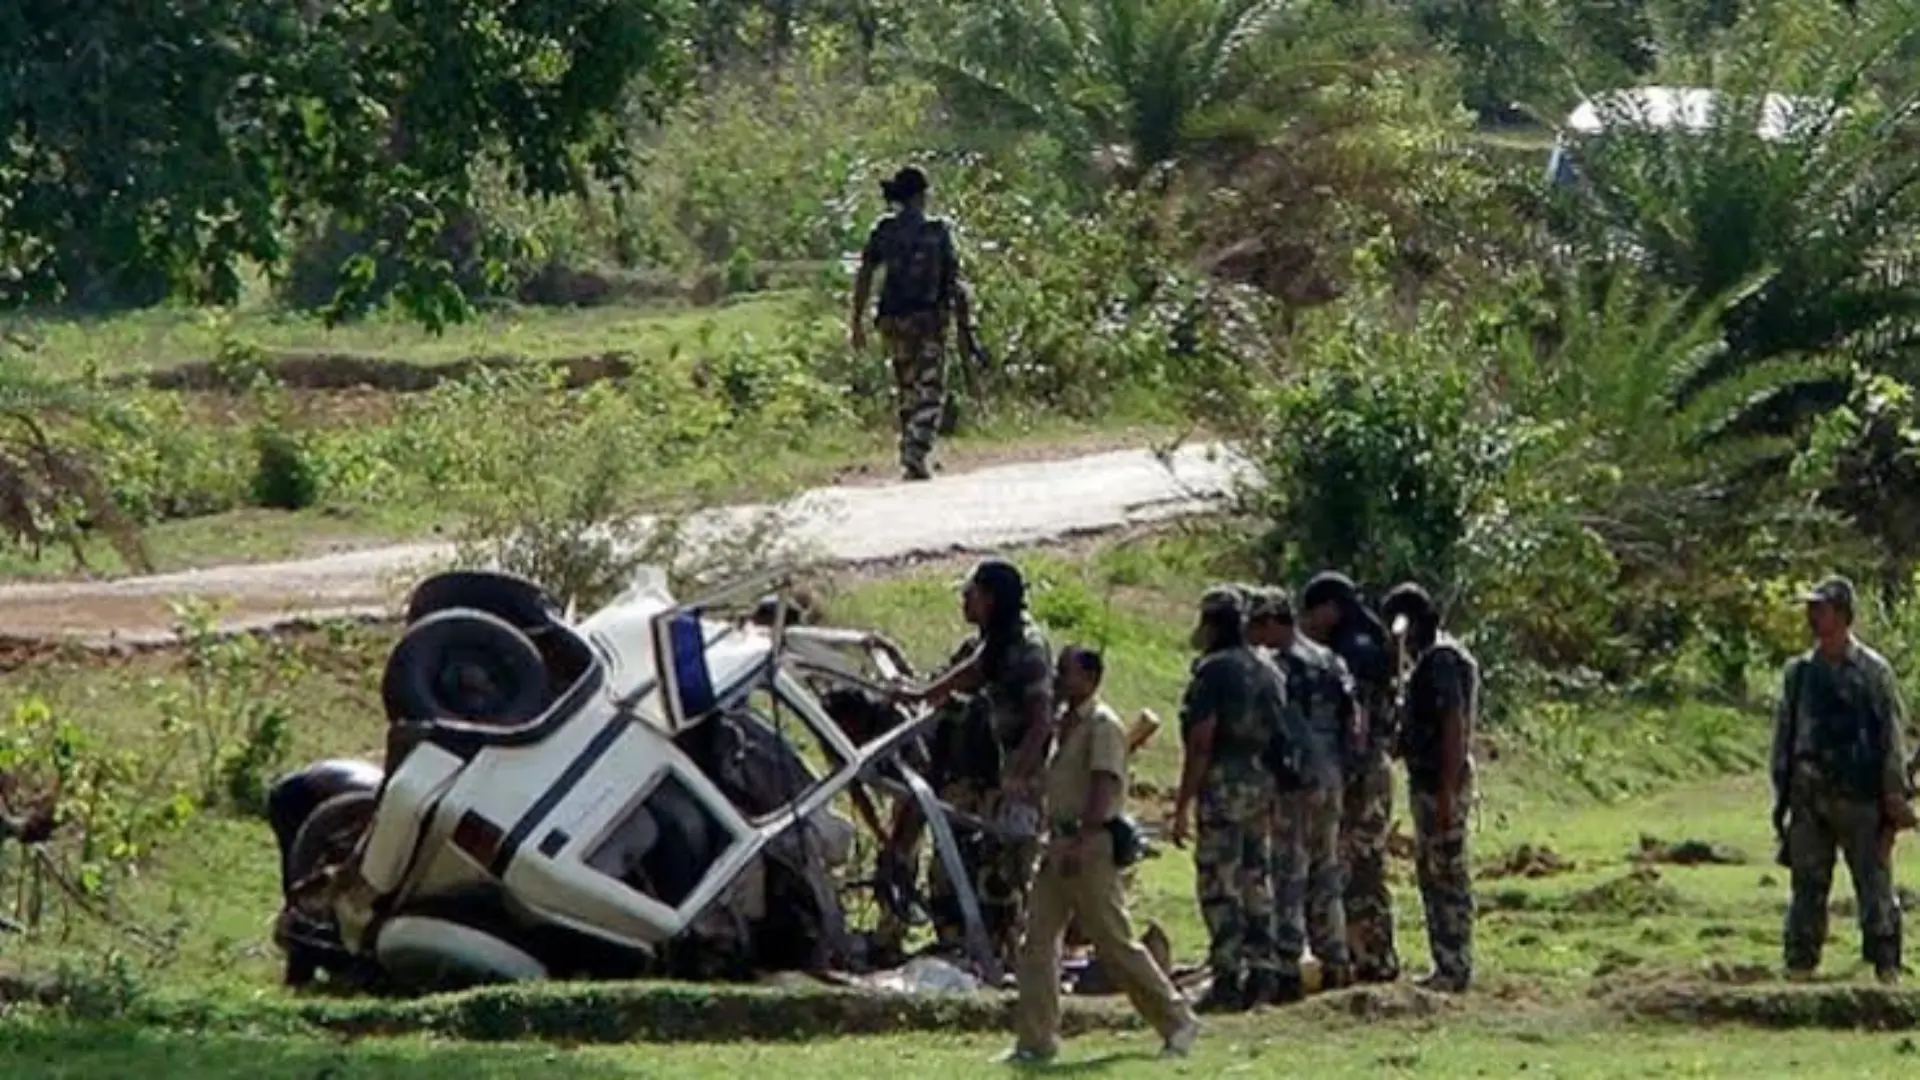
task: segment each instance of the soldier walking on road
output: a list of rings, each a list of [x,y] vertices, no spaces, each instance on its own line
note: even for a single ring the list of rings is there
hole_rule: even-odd
[[[1191,1008],[1145,949],[1133,939],[1120,872],[1137,853],[1129,822],[1122,817],[1127,786],[1126,732],[1118,715],[1097,696],[1105,665],[1099,652],[1074,646],[1061,651],[1054,690],[1065,706],[1045,784],[1049,835],[1030,900],[1019,969],[1014,1062],[1043,1062],[1055,1057],[1059,1039],[1060,952],[1067,923],[1075,917],[1136,1011],[1163,1039],[1168,1056],[1186,1055],[1200,1029]]]
[[[880,186],[887,202],[898,209],[875,224],[862,250],[855,281],[849,340],[856,353],[866,348],[866,322],[874,272],[884,267],[877,322],[892,362],[900,428],[900,460],[907,480],[930,479],[929,457],[940,426],[945,399],[946,335],[950,318],[966,351],[973,352],[969,296],[961,275],[949,223],[926,214],[927,177],[919,168],[905,167]]]
[[[1422,897],[1434,970],[1419,982],[1423,989],[1462,994],[1472,985],[1472,938],[1475,913],[1467,837],[1467,812],[1473,801],[1475,773],[1471,744],[1479,707],[1480,683],[1478,664],[1462,644],[1441,629],[1438,611],[1429,594],[1415,583],[1396,586],[1383,601],[1382,611],[1413,661],[1404,686],[1404,728],[1400,736],[1414,822],[1417,878]]]
[[[984,697],[1001,756],[997,790],[984,794],[975,809],[996,822],[997,833],[981,840],[979,891],[983,918],[1001,964],[1010,969],[1016,961],[1022,909],[1032,877],[1042,813],[1041,781],[1052,736],[1052,663],[1046,639],[1027,611],[1024,577],[1012,563],[991,558],[978,564],[963,585],[963,615],[980,630],[980,643],[969,657],[924,688],[896,690],[896,700],[924,702],[938,708],[956,693],[973,692]],[[935,864],[931,891],[938,893],[944,872]]]
[[[1244,634],[1244,598],[1237,588],[1214,588],[1204,596],[1192,643],[1200,654],[1183,697],[1180,721],[1185,755],[1170,839],[1181,847],[1192,833],[1192,807],[1199,802],[1198,832],[1194,852],[1198,899],[1210,936],[1209,959],[1213,982],[1200,1007],[1202,1011],[1238,1011],[1270,991],[1277,973],[1272,938],[1271,846],[1268,840],[1275,786],[1267,761],[1274,733],[1285,723],[1285,683],[1275,667],[1248,648]]]
[[[1334,652],[1296,634],[1291,603],[1283,590],[1255,590],[1248,618],[1248,638],[1253,645],[1269,650],[1288,680],[1288,709],[1298,725],[1289,739],[1302,747],[1294,775],[1276,775],[1278,791],[1272,832],[1278,983],[1273,1001],[1284,1004],[1302,998],[1300,963],[1304,946],[1309,943],[1322,968],[1321,989],[1342,989],[1352,982],[1343,899],[1344,875],[1339,849],[1344,747],[1358,721],[1354,685],[1344,662]],[[1276,768],[1290,772],[1289,763],[1275,761]]]
[[[1361,603],[1357,586],[1342,573],[1327,572],[1314,576],[1302,590],[1299,605],[1300,630],[1310,639],[1333,650],[1346,663],[1358,696],[1357,726],[1348,740],[1343,783],[1340,841],[1345,880],[1344,911],[1353,977],[1362,983],[1392,982],[1400,976],[1400,963],[1395,942],[1392,897],[1387,877],[1389,835],[1394,807],[1391,756],[1396,740],[1393,694],[1394,673],[1385,628]]]
[[[1828,903],[1836,850],[1845,858],[1856,892],[1863,956],[1883,983],[1897,982],[1902,968],[1901,914],[1892,883],[1891,848],[1896,831],[1914,825],[1911,784],[1903,769],[1902,730],[1907,716],[1889,662],[1853,637],[1854,589],[1844,577],[1825,580],[1804,597],[1815,647],[1786,665],[1771,758],[1776,801],[1776,827],[1784,832],[1792,895],[1784,930],[1785,965],[1789,979],[1809,980],[1819,965],[1828,930]]]

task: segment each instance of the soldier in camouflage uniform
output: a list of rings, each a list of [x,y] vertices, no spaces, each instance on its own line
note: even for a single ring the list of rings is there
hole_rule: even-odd
[[[945,399],[946,335],[950,319],[958,331],[964,349],[972,350],[972,331],[968,293],[962,281],[949,223],[924,212],[928,181],[922,170],[907,166],[881,185],[884,197],[898,209],[875,224],[864,245],[855,281],[849,340],[856,352],[866,349],[866,322],[874,272],[885,267],[876,321],[892,361],[900,430],[900,459],[906,479],[923,480],[931,477],[928,460],[940,426]]]
[[[1333,650],[1347,665],[1358,699],[1357,729],[1350,736],[1345,762],[1340,845],[1345,879],[1344,905],[1349,953],[1356,982],[1391,982],[1400,976],[1400,963],[1395,942],[1392,896],[1387,877],[1389,836],[1393,810],[1392,752],[1395,745],[1397,713],[1393,703],[1393,671],[1384,627],[1362,605],[1356,585],[1343,574],[1328,572],[1314,576],[1303,588],[1298,609],[1300,630],[1310,639]]]
[[[1382,602],[1382,614],[1398,627],[1404,619],[1406,649],[1413,659],[1404,684],[1402,752],[1408,774],[1409,800],[1414,820],[1416,872],[1425,912],[1434,970],[1419,983],[1425,989],[1454,993],[1464,993],[1472,982],[1472,938],[1475,907],[1470,874],[1467,815],[1473,799],[1475,770],[1470,748],[1479,708],[1480,678],[1477,662],[1462,644],[1441,629],[1438,611],[1430,596],[1418,584],[1397,585]]]
[[[995,822],[999,832],[978,837],[976,886],[989,936],[1002,965],[1011,970],[1017,959],[1023,908],[1037,856],[1043,808],[1040,782],[1051,744],[1053,667],[1048,642],[1027,610],[1024,578],[1013,564],[993,558],[978,565],[963,585],[963,615],[979,630],[977,647],[928,687],[896,691],[897,700],[925,702],[939,708],[958,693],[974,693],[992,738],[967,740],[975,748],[985,740],[1000,763],[992,788],[974,791],[959,785],[948,786],[949,803]],[[930,886],[937,929],[958,937],[958,909],[936,861]],[[970,777],[979,771],[971,768],[963,771]]]
[[[1902,964],[1901,914],[1893,886],[1890,857],[1894,833],[1913,824],[1910,781],[1903,768],[1902,731],[1906,718],[1895,676],[1885,658],[1853,637],[1854,590],[1845,578],[1830,578],[1804,597],[1816,647],[1787,664],[1772,751],[1777,828],[1782,810],[1792,897],[1785,923],[1784,950],[1788,977],[1809,980],[1818,967],[1827,934],[1828,902],[1836,850],[1845,857],[1856,894],[1863,955],[1883,982],[1897,982]]]
[[[1193,640],[1199,656],[1183,699],[1180,722],[1184,749],[1182,776],[1175,806],[1171,840],[1180,847],[1192,833],[1192,806],[1200,803],[1194,856],[1199,903],[1210,934],[1209,961],[1213,984],[1199,1007],[1204,1011],[1239,1011],[1272,994],[1278,976],[1272,938],[1273,916],[1270,843],[1274,782],[1267,760],[1275,735],[1285,723],[1286,687],[1277,669],[1246,646],[1244,631],[1244,598],[1236,588],[1215,588],[1204,596]]]
[[[1248,641],[1268,654],[1288,678],[1288,713],[1294,720],[1290,741],[1301,747],[1296,774],[1277,776],[1278,792],[1272,837],[1278,971],[1277,1004],[1301,999],[1300,963],[1304,946],[1309,943],[1322,968],[1322,989],[1342,989],[1352,982],[1344,907],[1344,873],[1339,850],[1344,748],[1358,719],[1353,680],[1338,654],[1296,634],[1291,602],[1282,590],[1254,590],[1248,620]]]

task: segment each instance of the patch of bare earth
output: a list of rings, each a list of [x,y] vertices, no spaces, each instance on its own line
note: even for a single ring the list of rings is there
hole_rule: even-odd
[[[1569,873],[1577,869],[1577,865],[1548,846],[1523,843],[1482,865],[1476,876],[1483,880],[1496,880],[1510,878],[1538,879]]]
[[[1644,865],[1658,864],[1684,866],[1715,865],[1745,865],[1750,861],[1745,854],[1726,845],[1699,840],[1669,842],[1644,833],[1639,839],[1638,849],[1630,855],[1630,861]]]

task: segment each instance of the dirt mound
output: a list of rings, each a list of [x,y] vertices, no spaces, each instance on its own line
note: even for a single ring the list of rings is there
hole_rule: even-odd
[[[388,393],[410,393],[427,391],[443,383],[465,379],[479,373],[539,365],[561,369],[567,388],[577,389],[599,382],[629,377],[637,370],[632,356],[620,353],[536,359],[514,355],[475,356],[443,364],[425,364],[389,358],[337,353],[279,353],[266,360],[266,369],[283,388],[299,391],[341,391],[367,389]],[[228,367],[213,361],[200,361],[120,380],[158,390],[208,393],[234,390]]]
[[[1874,986],[1833,984],[1802,986],[1732,985],[1677,981],[1621,989],[1607,996],[1609,1007],[1634,1019],[1690,1024],[1740,1024],[1779,1029],[1816,1028],[1843,1030],[1903,1030],[1920,1027],[1920,991]]]
[[[1621,877],[1574,894],[1565,903],[1567,910],[1578,912],[1643,917],[1675,913],[1683,906],[1683,899],[1675,888],[1663,882],[1657,869],[1644,865]]]
[[[1648,834],[1641,834],[1638,849],[1629,856],[1630,861],[1647,865],[1659,864],[1685,866],[1710,865],[1746,865],[1750,861],[1745,854],[1726,845],[1698,840],[1687,840],[1676,843],[1670,843]]]
[[[1316,995],[1296,1008],[1300,1015],[1318,1014],[1329,1019],[1343,1017],[1372,1022],[1428,1018],[1457,1007],[1460,999],[1449,995],[1433,993],[1403,983],[1397,984],[1359,987]]]
[[[1545,845],[1522,844],[1481,867],[1476,876],[1482,880],[1494,880],[1517,877],[1536,879],[1560,875],[1577,870],[1576,864]]]

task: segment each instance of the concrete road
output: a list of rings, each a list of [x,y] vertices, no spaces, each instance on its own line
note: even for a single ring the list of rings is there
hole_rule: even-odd
[[[789,555],[843,565],[1031,544],[1206,512],[1228,494],[1243,465],[1218,445],[1195,445],[1164,459],[1140,449],[1067,459],[996,466],[913,484],[830,488],[806,492],[777,509],[788,523]],[[233,628],[271,626],[310,618],[391,611],[412,580],[454,557],[449,544],[406,544],[276,563],[242,564],[107,581],[0,586],[0,638],[139,643],[171,639],[169,602],[191,596],[222,605],[224,625]],[[720,535],[763,516],[770,506],[741,506],[708,510],[689,528]]]

